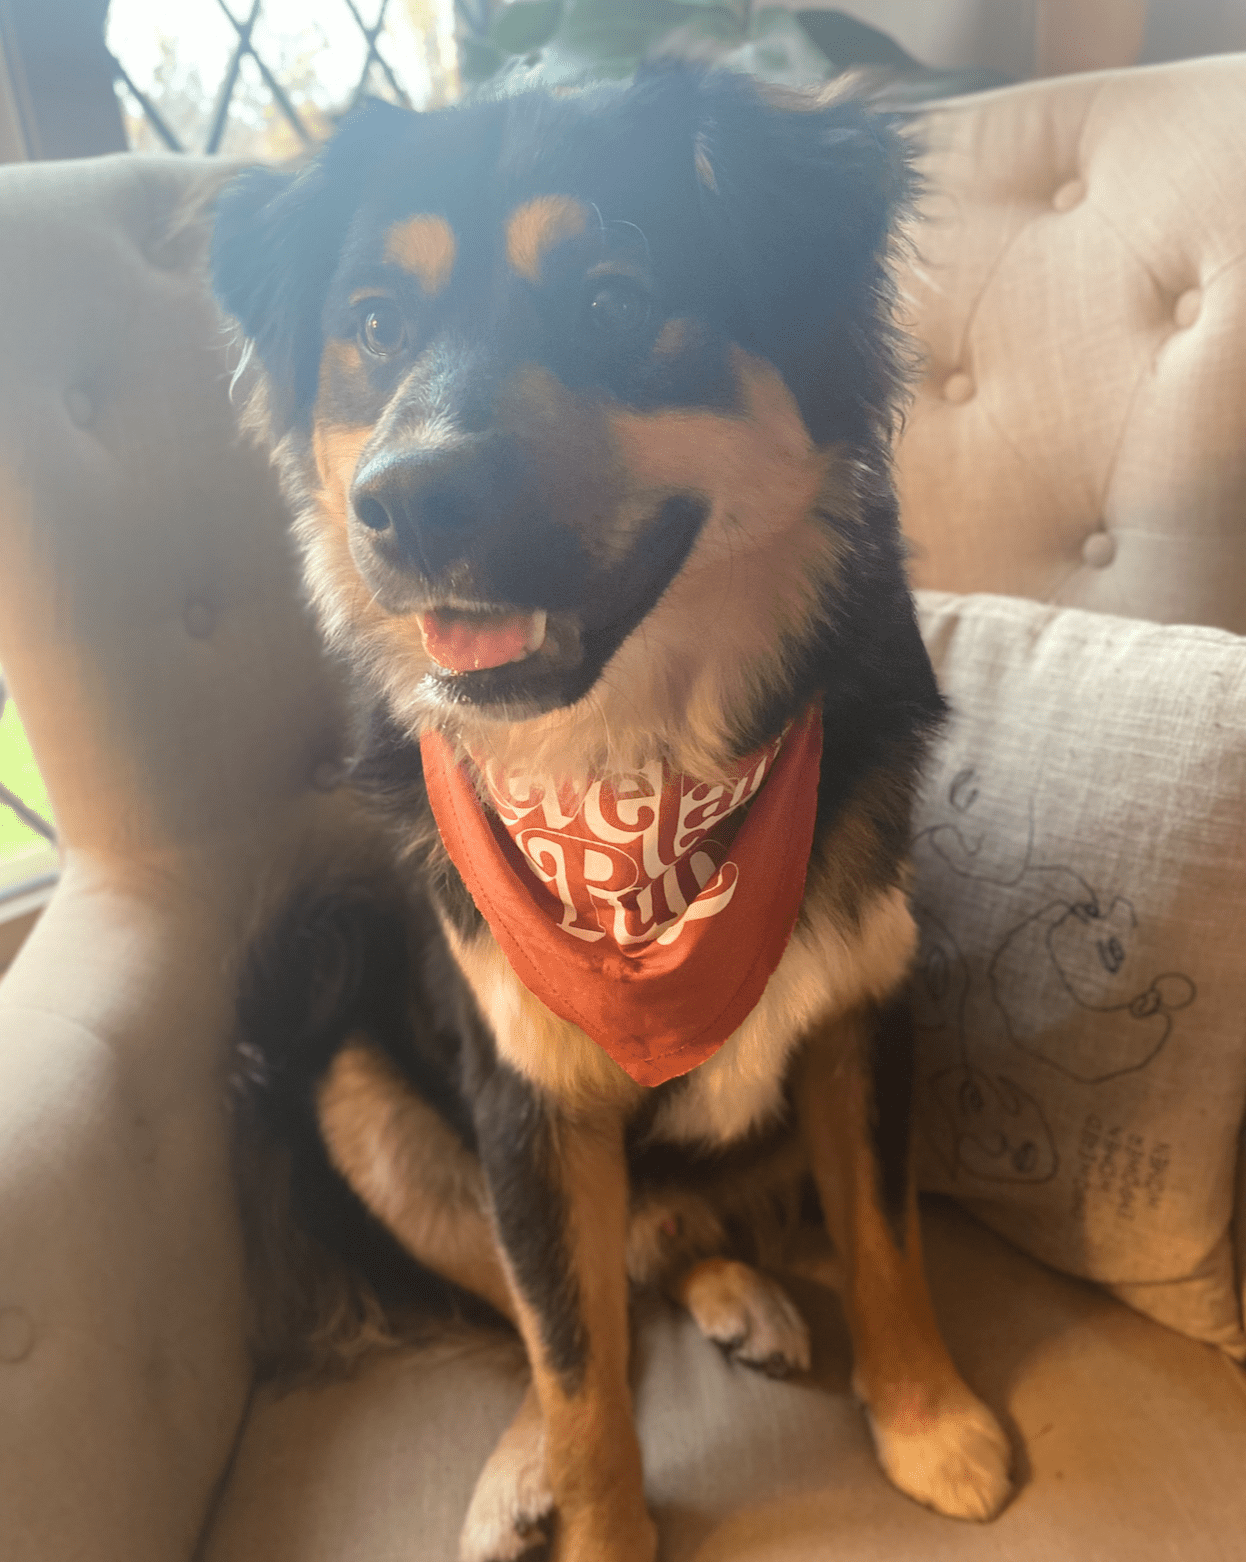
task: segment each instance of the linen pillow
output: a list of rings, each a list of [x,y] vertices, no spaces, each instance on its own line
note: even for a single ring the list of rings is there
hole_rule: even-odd
[[[921,627],[954,718],[932,764],[915,826],[915,907],[922,936],[916,976],[918,1169],[922,1187],[954,1195],[992,1228],[1056,1268],[1093,1279],[1158,1320],[1246,1359],[1231,1229],[1239,1133],[1246,1108],[1246,639],[1212,629],[1151,624],[1002,597],[917,593]]]

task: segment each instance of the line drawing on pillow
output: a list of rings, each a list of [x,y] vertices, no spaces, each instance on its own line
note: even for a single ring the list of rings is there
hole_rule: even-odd
[[[1137,918],[1132,902],[1118,895],[1105,907],[1097,897],[1074,902],[1054,901],[1041,908],[1005,936],[986,972],[995,1002],[1014,1045],[1082,1083],[1098,1084],[1147,1067],[1171,1036],[1174,1014],[1191,1005],[1196,997],[1195,983],[1181,972],[1165,972],[1151,978],[1145,988],[1129,993],[1129,982],[1115,980],[1127,967],[1131,935],[1137,930]],[[1057,1030],[1036,1026],[1016,1001],[1017,969],[1040,957],[1040,944],[1075,1005],[1105,1017],[1104,1025],[1096,1028],[1094,1058],[1083,1056],[1080,1048]],[[1108,1002],[1103,987],[1114,987],[1122,996]]]
[[[989,1015],[1015,1049],[1082,1084],[1097,1085],[1146,1068],[1168,1043],[1176,1014],[1194,1003],[1198,989],[1187,975],[1173,971],[1152,974],[1140,964],[1137,910],[1126,896],[1102,893],[1071,866],[1035,862],[1035,802],[1030,796],[1024,850],[1008,861],[1005,842],[971,831],[969,816],[982,791],[979,770],[970,763],[957,771],[946,793],[957,820],[920,830],[914,841],[915,861],[927,853],[967,883],[1016,896],[1019,916],[993,950],[975,988],[973,972],[946,921],[919,900],[913,909],[922,935],[915,984],[915,1010],[919,1030],[950,1032],[959,1063],[927,1076],[938,1109],[932,1143],[954,1176],[961,1168],[986,1180],[1039,1182],[1054,1176],[1060,1162],[1055,1140],[1039,1103],[1013,1080],[980,1066],[992,1038],[980,1033]],[[1066,1003],[1101,1017],[1088,1041],[1086,1026],[1061,1025],[1051,1002],[1056,991]]]
[[[1057,1172],[1059,1161],[1054,1135],[1037,1100],[1005,1075],[991,1076],[971,1060],[965,1013],[971,979],[967,961],[944,923],[920,901],[913,908],[921,935],[919,960],[913,983],[925,1002],[914,1005],[917,1030],[952,1030],[959,1062],[926,1077],[939,1117],[937,1127],[923,1118],[926,1135],[953,1177],[963,1167],[970,1174],[987,1181],[1033,1183],[1048,1181]]]

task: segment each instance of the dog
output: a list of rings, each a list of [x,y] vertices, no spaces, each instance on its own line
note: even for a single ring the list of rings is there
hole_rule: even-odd
[[[358,725],[351,786],[386,823],[395,885],[363,915],[347,893],[320,922],[337,957],[309,957],[316,1023],[283,1022],[278,1083],[304,1071],[307,1110],[333,1169],[408,1256],[513,1322],[531,1360],[532,1388],[477,1485],[461,1539],[466,1562],[513,1558],[548,1531],[563,1562],[652,1562],[655,1551],[628,1388],[629,1282],[659,1283],[738,1359],[776,1372],[808,1366],[808,1334],[790,1299],[728,1240],[811,1179],[842,1270],[855,1376],[883,1469],[902,1491],[947,1515],[986,1520],[1009,1496],[1009,1442],[949,1360],[926,1291],[909,1148],[913,1042],[904,991],[916,941],[906,893],[911,801],[943,707],[917,628],[906,577],[889,456],[907,360],[893,317],[892,251],[914,184],[904,138],[843,85],[816,94],[776,91],[729,72],[672,64],[646,68],[632,83],[555,93],[532,85],[429,114],[365,106],[299,174],[246,171],[219,198],[210,260],[218,300],[240,328],[255,376],[250,419],[266,433],[290,504],[306,589],[328,646],[347,668]]]

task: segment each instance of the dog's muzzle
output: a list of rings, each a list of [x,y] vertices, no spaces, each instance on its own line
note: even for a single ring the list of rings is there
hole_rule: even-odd
[[[659,500],[614,559],[607,556],[614,501],[607,473],[572,462],[563,467],[510,433],[492,431],[461,436],[451,447],[380,450],[368,456],[352,484],[349,544],[353,560],[378,605],[388,613],[416,619],[430,660],[447,675],[476,674],[469,686],[455,678],[455,698],[524,701],[540,709],[571,703],[588,691],[613,652],[652,607],[687,558],[710,506],[701,494],[670,494]]]
[[[428,656],[445,671],[463,674],[525,660],[544,644],[548,614],[539,599],[542,571],[535,566],[545,525],[531,500],[522,454],[514,442],[493,434],[460,439],[452,450],[420,450],[375,456],[357,475],[351,491],[353,558],[381,606],[392,612],[416,617]]]
[[[414,571],[432,583],[478,552],[485,533],[499,524],[499,498],[522,487],[521,465],[513,445],[490,436],[474,436],[457,443],[453,450],[415,451],[375,456],[356,477],[351,493],[353,515],[375,553],[392,569]]]

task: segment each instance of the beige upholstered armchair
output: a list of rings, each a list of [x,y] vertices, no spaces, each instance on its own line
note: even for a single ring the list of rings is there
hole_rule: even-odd
[[[474,1477],[522,1391],[515,1344],[495,1336],[369,1363],[352,1379],[279,1397],[252,1384],[244,1337],[244,1281],[223,1101],[233,967],[254,896],[275,861],[343,828],[335,696],[297,602],[276,493],[263,460],[234,434],[226,349],[198,271],[197,239],[176,218],[208,164],[122,157],[0,171],[0,656],[49,784],[66,850],[61,886],[0,989],[0,1556],[7,1562],[385,1562],[450,1559]],[[940,108],[929,122],[931,201],[910,292],[929,358],[900,458],[918,582],[1246,631],[1246,57],[1027,85]],[[1011,1509],[983,1530],[932,1516],[885,1485],[849,1395],[845,1336],[829,1293],[800,1284],[818,1342],[814,1383],[774,1383],[730,1369],[681,1318],[655,1305],[638,1330],[637,1402],[652,1502],[669,1562],[946,1559],[1230,1558],[1246,1544],[1246,1381],[1227,1359],[1024,1257],[949,1205],[927,1212],[932,1286],[954,1354],[1016,1435],[1021,1489]]]

